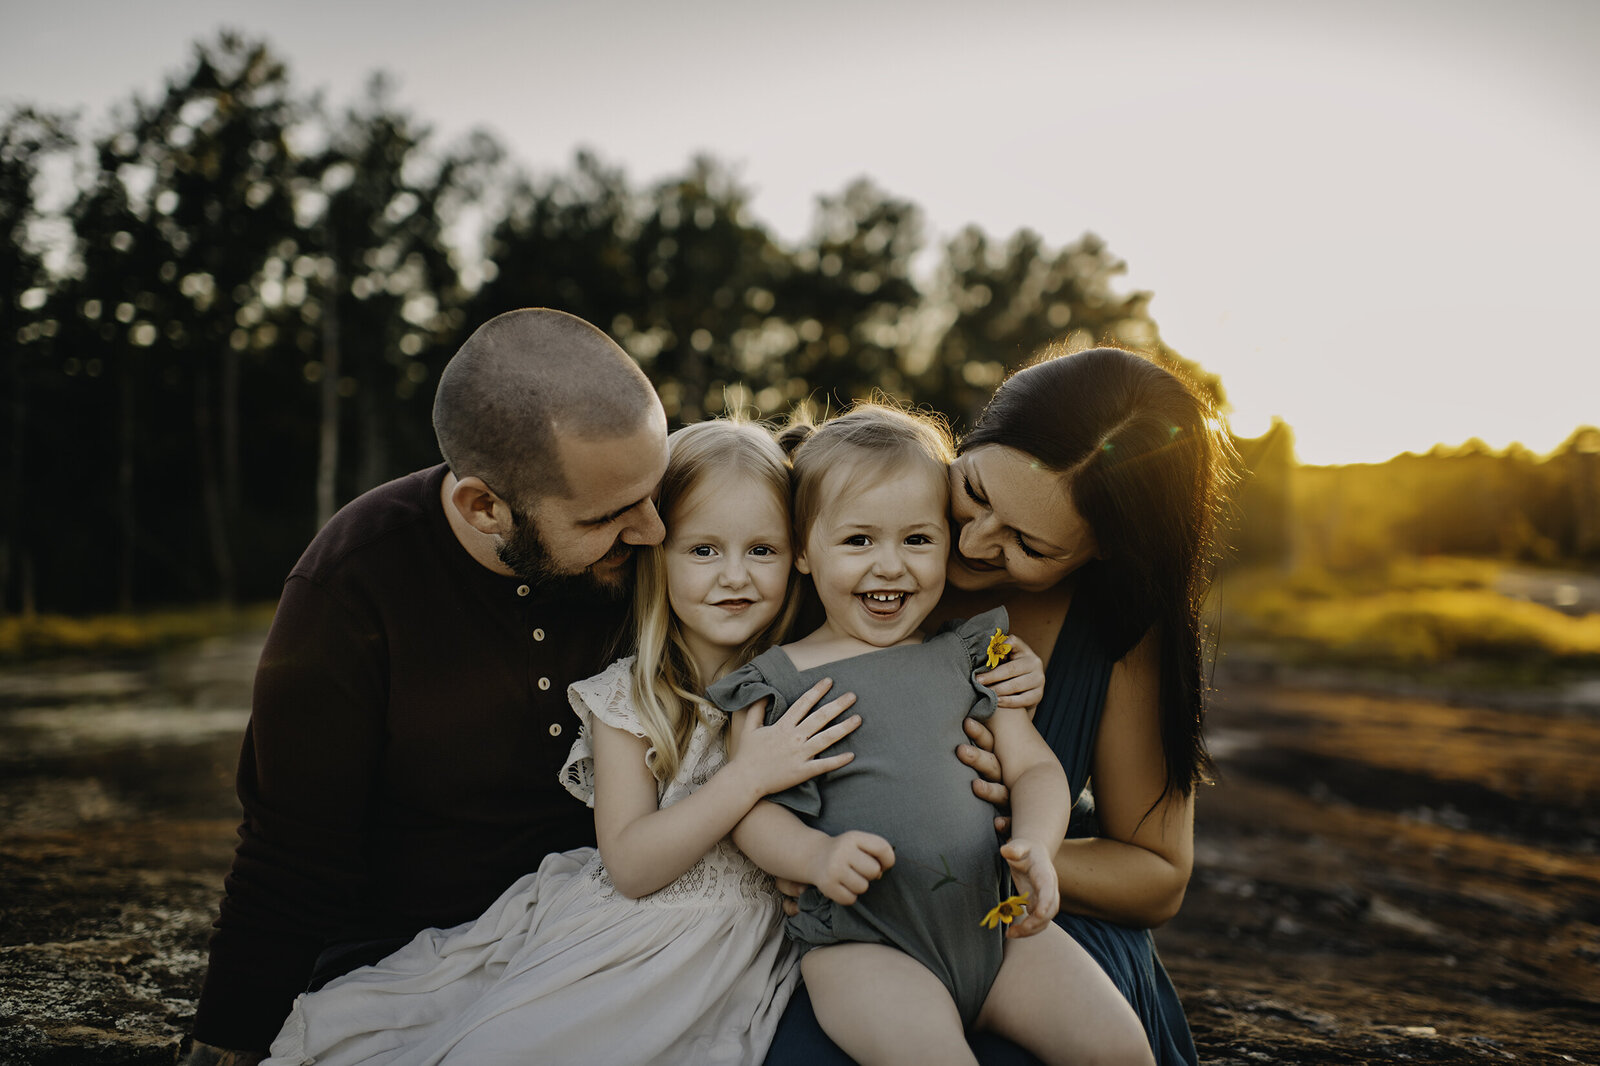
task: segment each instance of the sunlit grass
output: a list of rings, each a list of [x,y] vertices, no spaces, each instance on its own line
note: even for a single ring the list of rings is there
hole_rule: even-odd
[[[120,654],[146,652],[197,641],[210,636],[253,630],[264,630],[272,618],[275,604],[261,604],[229,609],[215,606],[172,609],[128,614],[108,614],[78,617],[59,615],[42,615],[27,619],[17,616],[0,617],[0,661],[17,661],[77,654]]]
[[[1401,558],[1382,568],[1342,574],[1309,567],[1287,573],[1268,568],[1230,574],[1222,584],[1220,604],[1223,631],[1229,639],[1271,644],[1302,657],[1383,666],[1420,666],[1463,660],[1542,663],[1554,666],[1600,667],[1600,613],[1574,617],[1547,606],[1508,597],[1494,590],[1499,565],[1489,560],[1449,558]]]

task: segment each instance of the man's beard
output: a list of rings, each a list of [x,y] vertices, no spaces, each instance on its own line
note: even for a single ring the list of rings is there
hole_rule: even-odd
[[[590,566],[575,572],[560,569],[529,515],[513,510],[514,531],[510,536],[502,538],[496,549],[498,559],[520,579],[530,585],[540,596],[575,598],[585,597],[607,601],[618,601],[630,592],[634,568],[630,565],[617,567],[610,565],[633,554],[633,548],[619,539],[603,558]]]

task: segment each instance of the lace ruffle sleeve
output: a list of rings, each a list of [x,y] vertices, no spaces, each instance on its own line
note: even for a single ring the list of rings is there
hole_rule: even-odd
[[[997,632],[1003,635],[1009,635],[1009,618],[1005,608],[1001,607],[984,612],[970,619],[951,621],[940,632],[953,632],[960,640],[970,666],[968,674],[976,698],[968,716],[981,721],[990,718],[997,707],[998,698],[990,688],[976,681],[976,675],[987,672],[989,647]]]
[[[594,720],[640,737],[646,736],[633,707],[631,669],[634,657],[630,656],[613,663],[600,673],[568,686],[568,700],[581,725],[560,773],[561,782],[568,792],[592,808],[594,803],[594,783],[592,733]]]
[[[764,717],[764,724],[772,724],[786,712],[791,701],[773,680],[773,675],[783,675],[781,669],[788,661],[781,650],[774,648],[717,681],[708,688],[707,695],[713,704],[729,714],[743,709],[765,698],[770,701]],[[815,817],[821,811],[821,800],[817,780],[813,778],[783,791],[765,797],[805,816]]]

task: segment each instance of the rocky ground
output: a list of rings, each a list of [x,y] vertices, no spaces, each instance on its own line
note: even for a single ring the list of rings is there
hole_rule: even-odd
[[[1185,1000],[1203,1060],[1217,1064],[1423,1062],[1600,1063],[1600,707],[1550,693],[1462,701],[1353,686],[1349,679],[1292,677],[1258,663],[1224,668],[1211,724],[1221,781],[1200,794],[1196,874],[1181,917],[1157,935],[1166,961]],[[150,663],[65,663],[0,673],[0,1064],[169,1064],[177,1058],[204,967],[204,947],[238,817],[230,788],[256,643],[221,639]]]

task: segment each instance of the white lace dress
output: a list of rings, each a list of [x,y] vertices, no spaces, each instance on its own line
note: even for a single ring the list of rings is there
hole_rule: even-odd
[[[674,883],[633,901],[617,893],[594,848],[549,855],[536,872],[517,880],[478,920],[447,930],[427,929],[391,956],[299,997],[271,1049],[270,1066],[370,1063],[405,1066],[441,1063],[760,1063],[799,974],[793,951],[780,934],[781,910],[772,881],[725,838]],[[567,788],[593,806],[591,718],[642,736],[632,705],[627,658],[568,690],[582,725],[562,775]],[[676,803],[702,784],[727,760],[720,737],[725,714],[706,704],[679,774],[660,788],[660,806]]]

